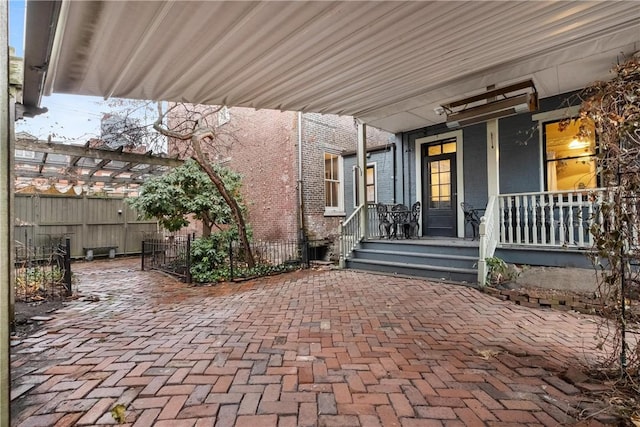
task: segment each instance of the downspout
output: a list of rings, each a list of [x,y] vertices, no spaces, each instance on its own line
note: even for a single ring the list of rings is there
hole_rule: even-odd
[[[397,161],[396,157],[397,149],[395,144],[392,146],[393,152],[392,156],[393,160],[393,174],[394,178],[393,193],[393,204],[397,203],[396,202],[397,194]]]
[[[407,143],[407,164],[410,165],[407,171],[407,185],[406,192],[407,190],[406,199],[403,194],[403,203],[407,205],[407,206],[411,206],[412,202],[411,194],[412,172],[411,173],[412,168],[411,166],[412,164],[410,156],[411,156],[412,149],[411,144]],[[414,143],[415,145],[415,140]]]
[[[298,200],[298,239],[299,243],[305,242],[306,235],[305,231],[304,210],[303,187],[303,168],[302,163],[303,159],[302,146],[303,141],[302,122],[302,112],[298,112],[297,115],[298,149],[298,177],[297,184],[298,190],[297,194]]]
[[[405,141],[408,141],[409,137],[403,134],[402,140],[401,155],[401,160],[402,182],[402,193],[401,191],[402,202],[404,202],[405,192]],[[395,203],[399,203],[398,199],[397,201],[396,199]]]

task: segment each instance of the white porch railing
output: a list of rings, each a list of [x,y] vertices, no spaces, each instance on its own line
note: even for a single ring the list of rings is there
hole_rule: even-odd
[[[590,230],[593,224],[603,224],[603,219],[599,208],[604,196],[604,189],[588,190],[505,194],[490,197],[484,216],[481,218],[478,269],[478,283],[484,284],[488,274],[486,259],[492,257],[498,244],[503,245],[509,244],[534,247],[588,248],[593,246],[594,240]]]
[[[345,267],[345,260],[356,247],[363,238],[360,225],[360,218],[363,213],[363,205],[359,205],[355,210],[346,220],[340,223],[340,245],[339,243],[340,253],[339,260],[341,269]]]
[[[526,193],[504,194],[497,197],[498,201],[497,210],[499,217],[500,237],[499,244],[512,244],[528,246],[553,246],[581,248],[591,247],[594,243],[590,228],[593,223],[602,223],[598,207],[605,191],[601,189],[590,190]]]
[[[488,201],[484,216],[482,216],[479,228],[479,249],[478,272],[478,283],[482,285],[484,284],[488,275],[488,271],[486,259],[493,256],[499,240],[499,218],[497,214],[498,198],[495,196],[491,196]]]

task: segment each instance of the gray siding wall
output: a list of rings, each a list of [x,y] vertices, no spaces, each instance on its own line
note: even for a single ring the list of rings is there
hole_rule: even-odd
[[[463,128],[463,169],[464,177],[457,177],[464,180],[465,193],[463,199],[477,207],[485,207],[487,200],[486,131],[486,127],[483,123]],[[451,131],[442,125],[439,125],[407,133],[402,135],[403,149],[398,152],[399,163],[404,164],[404,172],[398,180],[400,189],[398,193],[403,195],[401,202],[410,205],[417,200],[416,189],[417,179],[422,179],[421,175],[416,178],[415,164],[416,154],[420,157],[421,153],[415,153],[415,140],[425,137],[445,133]],[[462,200],[459,196],[458,201]]]
[[[538,130],[538,122],[533,122],[531,113],[526,113],[498,120],[500,157],[499,171],[500,175],[500,193],[542,191],[540,180],[542,168],[540,138]],[[478,124],[463,128],[464,182],[465,189],[464,200],[477,207],[485,207],[488,200],[487,191],[487,155],[486,124]],[[412,204],[416,199],[416,179],[422,179],[415,176],[415,139],[444,133],[451,131],[443,124],[415,130],[397,135],[398,147],[397,152],[398,176],[396,180],[397,190],[398,203]],[[576,91],[541,100],[539,112],[552,111],[579,103]]]
[[[389,149],[384,151],[376,151],[370,152],[367,160],[367,164],[375,164],[376,168],[377,182],[377,192],[378,202],[389,204],[394,203],[394,153],[395,149],[389,146]],[[344,156],[345,184],[344,182],[345,209],[347,217],[353,213],[354,209],[354,168],[357,163],[357,157],[353,155]]]
[[[540,146],[537,122],[532,121],[531,114],[522,114],[498,120],[500,146],[500,163],[499,167],[500,179],[500,193],[505,194],[509,193],[541,191],[540,184]]]
[[[499,120],[500,158],[500,193],[505,194],[511,193],[544,191],[544,180],[541,184],[541,173],[544,169],[541,142],[537,121],[533,121],[531,112],[504,118]],[[557,110],[579,103],[579,99],[574,92],[541,99],[539,112],[544,112]]]
[[[463,131],[464,191],[464,201],[471,204],[477,208],[485,208],[488,199],[487,192],[487,160],[486,125],[480,124],[465,128]],[[462,201],[459,197],[458,202]]]

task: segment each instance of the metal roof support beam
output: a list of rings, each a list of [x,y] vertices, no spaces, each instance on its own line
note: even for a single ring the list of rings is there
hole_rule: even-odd
[[[8,23],[8,2],[1,2],[0,7],[0,77],[4,90],[0,90],[0,199],[4,203],[0,203],[0,250],[4,255],[0,257],[0,426],[10,426],[10,323],[12,319],[13,257],[13,192],[12,161],[14,154],[12,144],[12,120],[9,110],[10,103],[8,87],[9,78]]]

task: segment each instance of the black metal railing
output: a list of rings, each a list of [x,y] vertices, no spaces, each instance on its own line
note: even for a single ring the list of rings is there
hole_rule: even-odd
[[[239,241],[235,240],[230,240],[229,242],[227,263],[229,267],[229,274],[231,280],[242,278],[261,276],[290,270],[301,267],[308,268],[310,264],[310,242],[305,240],[301,242],[297,240],[257,241],[250,243],[251,251],[253,255],[255,264],[254,268],[249,268],[247,262],[246,251]]]
[[[191,283],[191,249],[192,235],[185,236],[176,236],[148,238],[142,241],[142,264],[141,266],[142,270],[159,270],[177,277],[187,283]]]
[[[326,252],[326,241],[293,240],[263,241],[255,241],[250,243],[251,250],[255,263],[254,268],[249,268],[246,251],[238,240],[232,239],[227,242],[227,246],[222,260],[217,260],[217,264],[212,264],[209,269],[222,271],[221,275],[224,279],[229,280],[267,275],[299,268],[309,268],[311,260],[317,259]],[[159,270],[175,276],[187,283],[192,283],[191,268],[194,262],[191,252],[193,237],[189,236],[179,236],[146,238],[142,243],[142,270]]]
[[[27,240],[27,244],[21,244],[15,247],[15,262],[14,266],[15,282],[14,286],[16,301],[31,302],[66,298],[72,294],[72,283],[70,250],[71,246],[70,239],[66,238],[64,242],[40,246],[32,245],[31,240]]]

